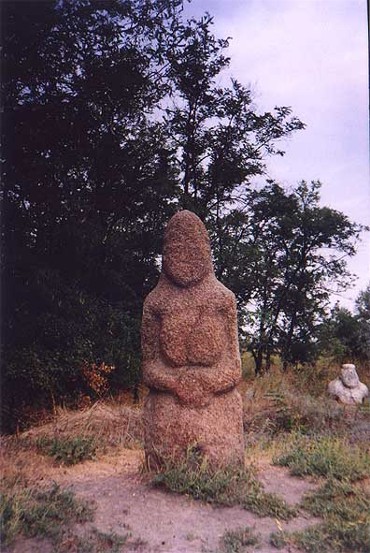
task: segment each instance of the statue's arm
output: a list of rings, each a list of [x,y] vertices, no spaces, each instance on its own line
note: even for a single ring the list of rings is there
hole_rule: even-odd
[[[217,365],[218,379],[214,382],[213,393],[221,393],[232,389],[242,380],[241,361],[239,347],[236,302],[235,297],[233,294],[228,300],[225,312],[226,326],[226,331],[228,338],[228,345],[223,356]]]
[[[227,338],[224,351],[215,366],[209,367],[188,367],[185,373],[180,380],[183,387],[198,388],[205,394],[220,394],[233,389],[240,381],[242,376],[241,371],[241,362],[239,350],[237,323],[236,301],[233,295],[230,295],[222,309],[222,314],[225,324],[225,333]]]
[[[143,382],[150,388],[162,391],[168,391],[175,392],[176,384],[173,372],[161,360],[159,344],[160,324],[160,318],[158,312],[149,304],[144,305],[141,332]]]

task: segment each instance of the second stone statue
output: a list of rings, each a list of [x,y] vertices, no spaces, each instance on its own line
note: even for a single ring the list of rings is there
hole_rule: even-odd
[[[161,275],[157,286],[147,297],[144,306],[142,326],[142,348],[144,381],[150,390],[146,400],[144,412],[146,461],[149,466],[157,467],[167,460],[184,461],[191,448],[207,459],[211,467],[243,466],[244,458],[242,412],[242,401],[236,387],[241,378],[241,366],[238,342],[236,304],[234,294],[219,282],[214,275],[209,238],[204,224],[194,213],[185,210],[177,213],[169,222],[165,233]]]

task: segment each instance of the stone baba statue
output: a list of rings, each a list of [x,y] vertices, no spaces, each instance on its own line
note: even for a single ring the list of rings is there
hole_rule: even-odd
[[[236,303],[234,294],[220,283],[214,275],[208,234],[202,221],[192,212],[185,210],[173,215],[165,231],[161,275],[157,286],[148,296],[144,304],[142,327],[143,380],[149,388],[144,410],[145,438],[145,451],[147,463],[150,467],[157,467],[170,458],[176,461],[184,461],[190,449],[194,448],[197,454],[207,459],[211,467],[240,466],[244,465],[244,453],[241,396],[235,388],[241,378],[241,364],[238,344]]]
[[[358,375],[354,364],[343,364],[341,371],[341,375],[337,378],[329,383],[328,390],[329,395],[343,403],[348,404],[360,404],[369,395],[369,391],[366,385],[360,382]]]

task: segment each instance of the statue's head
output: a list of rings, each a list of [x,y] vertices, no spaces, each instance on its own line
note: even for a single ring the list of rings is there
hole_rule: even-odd
[[[167,226],[164,238],[162,269],[168,278],[177,285],[183,287],[189,287],[201,281],[207,275],[213,272],[210,244],[207,231],[201,220],[192,212],[185,210],[177,213],[172,217]]]
[[[353,388],[358,386],[360,382],[359,379],[356,369],[354,364],[343,364],[342,367],[341,371],[341,375],[340,377],[344,385],[350,388]]]

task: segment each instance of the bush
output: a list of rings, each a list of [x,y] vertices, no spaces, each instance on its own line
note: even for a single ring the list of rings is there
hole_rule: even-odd
[[[36,445],[40,452],[53,458],[57,462],[66,465],[74,465],[83,461],[93,459],[96,452],[97,445],[93,437],[79,437],[53,438],[53,439],[43,436],[37,440]]]

